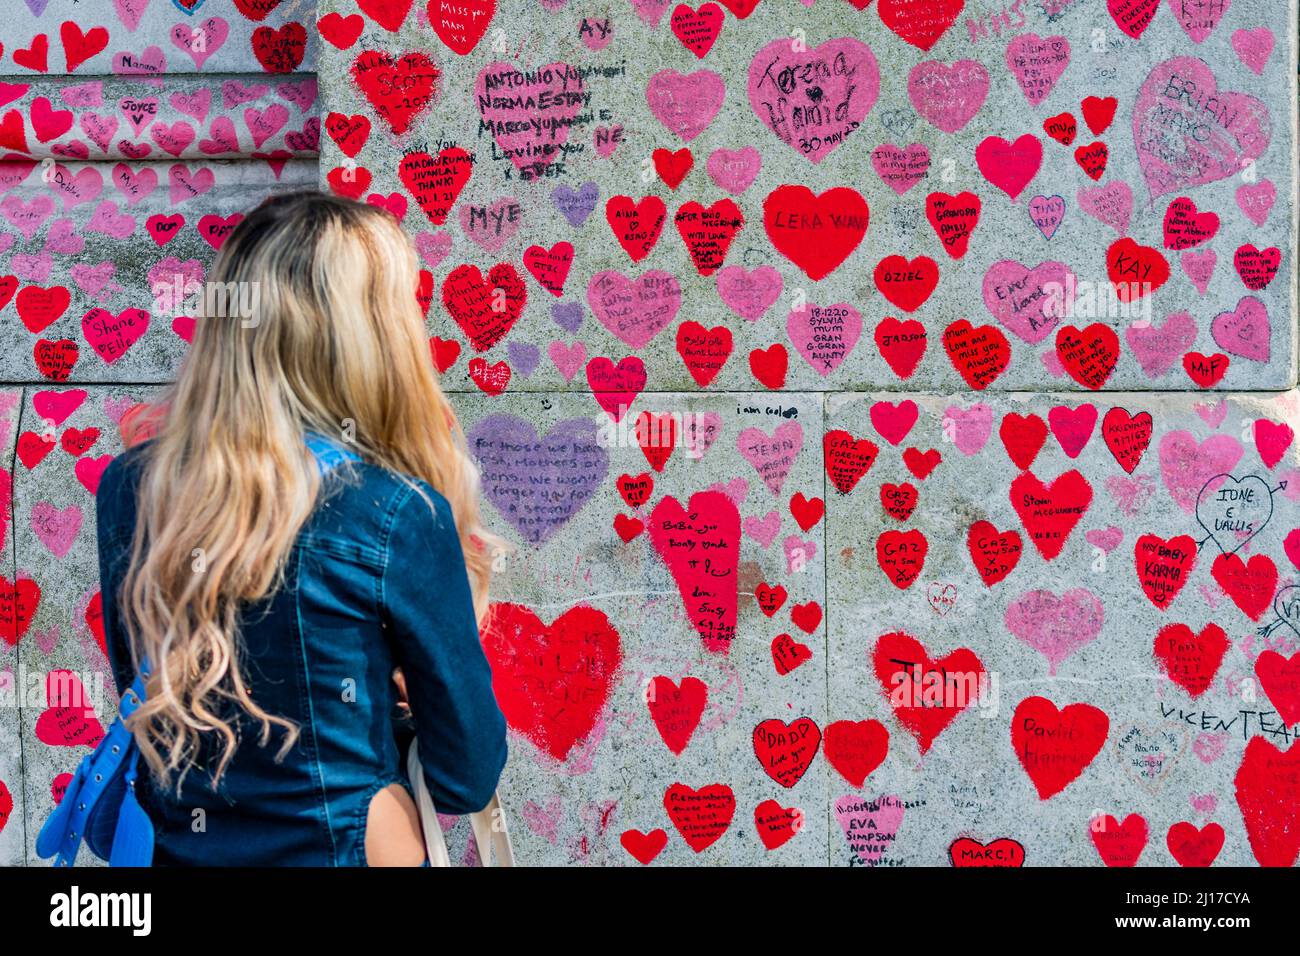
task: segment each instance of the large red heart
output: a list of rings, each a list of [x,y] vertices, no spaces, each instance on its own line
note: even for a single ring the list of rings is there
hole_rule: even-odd
[[[890,530],[881,534],[876,540],[876,551],[878,563],[890,583],[901,590],[905,590],[913,584],[922,572],[928,548],[928,542],[923,532],[917,529],[911,529],[906,531]]]
[[[646,701],[651,716],[665,744],[673,754],[681,755],[698,725],[707,701],[708,691],[704,682],[694,677],[683,677],[679,686],[670,678],[662,675],[654,677],[647,689]]]
[[[874,280],[877,288],[889,303],[904,311],[911,313],[925,303],[936,288],[939,278],[938,268],[934,260],[926,256],[918,256],[909,262],[903,255],[890,255],[880,261],[874,271]]]
[[[822,279],[840,266],[860,243],[868,228],[870,215],[867,203],[859,193],[848,187],[833,188],[817,195],[803,185],[783,185],[774,190],[764,201],[764,228],[774,247],[815,281]]]
[[[1150,442],[1153,429],[1153,420],[1149,412],[1143,412],[1133,415],[1119,405],[1110,409],[1103,418],[1102,431],[1104,443],[1119,465],[1127,474],[1132,474],[1140,463]]]
[[[1262,688],[1287,727],[1300,724],[1300,651],[1288,659],[1272,649],[1264,651],[1255,661],[1255,672]]]
[[[652,195],[644,197],[638,202],[634,202],[631,197],[621,195],[610,198],[606,204],[606,218],[616,239],[634,263],[646,258],[659,239],[666,216],[666,206],[660,198]]]
[[[1168,262],[1158,249],[1138,244],[1131,237],[1122,237],[1107,248],[1106,261],[1108,277],[1120,302],[1129,303],[1153,293],[1168,280],[1170,273]]]
[[[1166,844],[1171,855],[1181,866],[1191,868],[1209,867],[1217,857],[1224,843],[1225,832],[1219,824],[1211,822],[1199,830],[1194,824],[1185,821],[1173,824],[1167,833]]]
[[[943,345],[950,362],[971,389],[982,390],[994,382],[1007,368],[1011,359],[1011,346],[1003,332],[992,324],[974,326],[966,319],[957,319],[944,330]]]
[[[1166,626],[1159,631],[1155,639],[1153,653],[1170,680],[1184,688],[1193,699],[1203,694],[1210,686],[1231,643],[1222,628],[1213,623],[1207,623],[1198,635],[1187,624],[1175,623]],[[1300,714],[1296,714],[1296,719],[1287,723],[1300,722]]]
[[[965,0],[878,0],[878,11],[884,25],[903,40],[923,51],[929,51],[954,23],[964,7]]]
[[[436,158],[425,152],[407,153],[398,166],[399,178],[434,226],[442,225],[472,172],[473,158],[461,147],[449,147],[441,151]]]
[[[1075,469],[1059,476],[1047,486],[1031,472],[1025,472],[1011,482],[1010,496],[1012,504],[1034,544],[1045,560],[1052,560],[1060,554],[1071,532],[1087,511],[1092,501],[1092,488],[1088,481]]]
[[[914,373],[926,351],[928,339],[925,327],[915,319],[900,320],[891,316],[886,316],[876,326],[874,336],[876,344],[889,367],[902,379],[907,379]]]
[[[1140,38],[1158,11],[1160,0],[1107,0],[1107,7],[1115,23],[1125,34],[1134,39]]]
[[[1272,867],[1292,867],[1300,853],[1300,745],[1293,744],[1284,752],[1263,737],[1253,736],[1248,743],[1234,780],[1236,797],[1253,853],[1260,865]]]
[[[91,699],[80,679],[74,672],[66,670],[53,670],[47,673],[45,685],[47,708],[38,717],[34,729],[37,739],[50,746],[82,746],[95,747],[104,736],[104,730],[94,711]]]
[[[442,283],[442,301],[448,312],[467,336],[475,351],[487,351],[504,337],[518,320],[527,301],[527,287],[510,263],[499,263],[491,268],[485,278],[477,266],[465,264],[452,271]]]
[[[1063,326],[1058,330],[1056,338],[1056,351],[1062,365],[1072,378],[1084,387],[1094,390],[1102,388],[1113,372],[1118,361],[1120,350],[1118,335],[1110,326],[1100,323],[1095,323],[1081,330],[1073,326]]]
[[[1095,847],[1107,867],[1125,868],[1135,866],[1148,840],[1148,824],[1141,815],[1134,813],[1128,815],[1121,824],[1113,815],[1106,815],[1099,821],[1094,820],[1090,826],[1090,836]]]
[[[1042,163],[1042,144],[1033,134],[1024,134],[1013,143],[996,136],[991,136],[982,141],[976,149],[976,164],[989,183],[1006,192],[1013,202],[1036,175]]]
[[[424,52],[414,51],[395,55],[385,51],[364,51],[355,58],[351,68],[351,76],[366,99],[397,136],[406,133],[420,115],[436,101],[440,94],[441,71]]]
[[[1060,792],[1078,778],[1101,750],[1109,731],[1109,719],[1103,710],[1084,703],[1071,704],[1060,710],[1048,698],[1033,696],[1023,700],[1016,708],[1011,725],[1011,744],[1041,799],[1045,800]]]
[[[819,749],[822,735],[815,721],[808,717],[801,717],[787,724],[778,718],[765,720],[756,726],[753,733],[753,746],[755,755],[764,771],[774,781],[785,788],[791,788],[802,778]]]
[[[1141,588],[1151,602],[1160,610],[1166,610],[1189,580],[1197,558],[1197,544],[1190,535],[1181,535],[1167,540],[1155,534],[1143,534],[1135,544],[1135,568]]]
[[[686,245],[692,261],[701,276],[711,275],[722,266],[731,243],[744,224],[743,213],[730,198],[722,198],[707,208],[695,201],[684,203],[675,214],[674,222],[678,231]]]
[[[873,668],[885,696],[900,724],[917,738],[921,754],[927,753],[940,734],[970,705],[977,702],[979,687],[986,671],[977,654],[966,648],[959,648],[934,661],[916,638],[900,631],[884,634],[877,640],[873,655]]]
[[[732,788],[724,784],[715,784],[695,789],[681,783],[675,783],[666,790],[664,798],[665,810],[685,842],[698,854],[719,839],[731,824],[735,810],[735,797]]]
[[[306,31],[302,24],[295,22],[288,22],[277,28],[262,26],[253,31],[251,42],[254,55],[265,71],[274,74],[287,74],[296,71],[302,63],[306,51],[307,37]]]
[[[464,56],[472,52],[485,33],[496,11],[496,0],[457,0],[453,4],[439,0],[430,0],[428,7],[429,20],[440,40],[457,55]]]
[[[881,722],[873,720],[855,721],[841,720],[826,726],[824,737],[824,751],[827,760],[838,773],[855,788],[861,788],[867,778],[883,761],[888,754],[889,733]]]
[[[685,509],[675,497],[667,496],[656,505],[650,516],[650,540],[656,552],[667,566],[677,586],[691,622],[709,652],[727,654],[735,637],[738,602],[738,569],[740,534],[740,517],[735,502],[720,490],[694,493]]]
[[[845,430],[836,429],[825,433],[823,440],[824,465],[828,478],[841,494],[849,494],[859,481],[870,469],[879,454],[879,448],[869,439],[855,437]]]
[[[1278,580],[1278,571],[1272,559],[1263,554],[1254,554],[1246,563],[1236,554],[1220,554],[1214,561],[1211,568],[1211,575],[1238,608],[1252,620],[1257,621],[1272,604]]]
[[[926,216],[946,252],[954,259],[960,259],[966,254],[971,236],[979,221],[981,209],[981,201],[975,193],[967,192],[951,195],[940,192],[934,192],[928,195],[926,203]]]
[[[411,8],[413,0],[357,0],[357,4],[361,11],[386,30],[396,32],[400,28]],[[430,20],[436,19],[431,15]],[[434,4],[435,9],[439,4]]]
[[[1022,553],[1023,546],[1020,534],[1013,530],[999,531],[993,523],[983,520],[972,523],[967,536],[968,549],[976,569],[987,588],[1002,580],[1014,570]]]
[[[953,841],[948,850],[953,867],[1023,867],[1025,858],[1025,850],[1018,841],[1003,837],[984,845],[969,837],[963,837]]]
[[[494,693],[509,726],[557,761],[564,761],[576,744],[589,736],[606,706],[622,661],[620,636],[603,612],[587,606],[573,607],[546,626],[529,607],[510,603],[495,603],[483,626],[482,641],[491,667]]]

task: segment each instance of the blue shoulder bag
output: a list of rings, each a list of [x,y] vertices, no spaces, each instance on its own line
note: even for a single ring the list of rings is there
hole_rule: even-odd
[[[135,792],[140,760],[139,750],[124,721],[146,700],[145,683],[149,671],[148,662],[120,700],[119,715],[92,753],[83,758],[63,798],[42,827],[36,841],[36,853],[42,859],[55,858],[54,866],[73,866],[83,840],[93,854],[113,866],[144,867],[152,865],[155,837],[154,825],[139,803]],[[359,460],[359,456],[316,432],[307,432],[306,440],[323,474],[345,460]]]
[[[40,858],[55,857],[54,866],[66,867],[74,864],[83,839],[93,854],[115,866],[149,866],[152,862],[155,835],[152,823],[138,801],[135,793],[140,753],[124,721],[145,700],[144,676],[139,676],[121,699],[119,715],[93,752],[82,760],[62,800],[45,822],[37,838],[36,851]]]

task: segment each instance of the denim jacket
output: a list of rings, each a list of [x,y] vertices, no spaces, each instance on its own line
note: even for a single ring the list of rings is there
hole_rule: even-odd
[[[365,865],[365,835],[370,799],[394,781],[406,786],[405,749],[416,726],[426,781],[439,813],[462,815],[484,808],[495,790],[507,756],[505,720],[493,696],[490,670],[479,639],[465,563],[449,503],[427,483],[415,481],[433,503],[433,510],[407,479],[359,460],[346,462],[325,475],[318,504],[291,549],[283,587],[240,610],[240,664],[252,699],[269,713],[287,717],[299,727],[300,737],[282,761],[276,761],[283,733],[275,728],[267,745],[259,745],[259,724],[231,704],[224,711],[234,722],[241,741],[216,790],[205,767],[216,766],[213,741],[200,747],[200,764],[185,777],[180,792],[150,782],[136,792],[156,828],[155,865]],[[120,595],[136,521],[136,491],[149,441],[125,451],[104,471],[97,492],[98,544],[106,643],[118,690],[123,692],[134,676]],[[391,674],[400,665],[405,675],[412,720],[401,718]]]

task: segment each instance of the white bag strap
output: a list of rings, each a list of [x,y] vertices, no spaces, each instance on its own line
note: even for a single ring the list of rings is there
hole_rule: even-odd
[[[445,841],[437,819],[437,812],[428,788],[418,753],[418,740],[413,739],[407,753],[407,771],[415,794],[430,867],[451,867],[451,863]],[[490,867],[494,850],[498,867],[513,867],[515,861],[502,806],[495,792],[488,805],[478,812],[469,815],[472,831],[481,865]]]

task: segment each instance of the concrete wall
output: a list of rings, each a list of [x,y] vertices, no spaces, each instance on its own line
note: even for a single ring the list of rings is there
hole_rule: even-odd
[[[29,175],[0,183],[0,227],[15,237],[0,263],[23,286],[67,285],[70,305],[45,331],[2,311],[13,490],[7,582],[31,576],[42,596],[8,661],[38,671],[103,669],[85,611],[95,593],[92,477],[99,456],[116,452],[115,416],[175,371],[186,325],[150,296],[150,273],[164,259],[208,261],[201,216],[228,217],[262,193],[309,180],[391,208],[414,238],[426,267],[430,342],[483,469],[487,519],[510,540],[484,639],[513,735],[502,792],[522,862],[555,864],[943,865],[984,855],[1028,864],[1292,864],[1300,847],[1296,772],[1300,628],[1300,468],[1296,447],[1296,8],[1284,0],[1229,4],[1205,21],[1182,3],[1036,2],[733,0],[689,17],[662,0],[324,3],[275,6],[265,22],[307,24],[307,75],[265,75],[241,4],[209,0],[190,17],[158,0],[117,5],[142,21],[112,25],[106,50],[65,76],[32,76],[11,59],[39,31],[51,34],[51,75],[63,61],[57,24],[84,11],[30,1],[33,17],[5,26],[3,70],[21,75]],[[44,703],[0,716],[17,741],[0,760],[16,808],[0,827],[0,861],[18,863],[52,801],[51,786],[86,750],[84,736],[51,746]],[[208,89],[212,104],[192,143],[165,157],[148,124],[132,138],[118,100],[155,98],[168,125]],[[81,317],[96,307],[150,309],[148,331],[107,362]],[[31,119],[35,98],[67,98],[99,71],[104,104],[78,99],[74,130],[40,142]],[[222,16],[229,39],[200,65],[170,42],[172,26]],[[889,701],[900,670],[922,691],[941,678],[974,678],[975,699]],[[784,140],[773,76],[794,105],[822,111],[806,150]],[[111,55],[166,50],[167,88],[114,72]],[[161,186],[133,203],[109,180],[114,164],[157,169]],[[98,442],[29,462],[49,418],[56,435],[98,427]],[[39,337],[75,343],[77,364],[55,381],[32,353]],[[192,199],[164,188],[172,165],[212,168],[213,188]],[[244,114],[281,105],[290,118],[258,144]],[[145,219],[181,213],[187,223],[158,249]],[[1156,287],[1121,309],[1112,282],[1145,277]],[[218,116],[235,125],[229,152],[206,153]],[[635,422],[673,420],[672,444],[656,446]],[[1053,281],[1071,290],[1066,317],[1043,311]],[[85,112],[118,118],[118,132],[97,143]],[[103,174],[100,193],[81,195],[83,168]],[[65,172],[40,181],[43,155]]]

